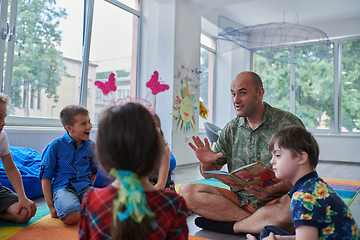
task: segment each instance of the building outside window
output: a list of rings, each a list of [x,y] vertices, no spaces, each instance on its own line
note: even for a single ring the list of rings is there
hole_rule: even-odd
[[[11,27],[16,19],[16,35],[11,40],[7,39],[0,46],[0,54],[4,59],[4,92],[11,96],[12,105],[9,111],[9,122],[11,126],[11,117],[40,118],[46,119],[53,118],[59,118],[59,113],[64,106],[71,104],[80,104],[80,94],[86,95],[86,106],[90,113],[93,122],[97,122],[96,116],[109,102],[118,98],[119,94],[116,92],[106,95],[95,85],[95,81],[107,82],[109,74],[113,72],[116,76],[116,83],[123,92],[122,96],[136,95],[137,57],[138,51],[137,46],[139,26],[138,0],[123,0],[118,2],[102,0],[96,1],[80,0],[34,1],[18,0],[17,12],[1,16],[2,21],[8,22]],[[92,26],[89,54],[89,63],[83,64],[84,46],[87,40],[85,25]],[[88,70],[86,87],[83,94],[81,90],[84,65]],[[6,1],[1,1],[1,8],[11,8]],[[87,15],[91,20],[91,25],[83,23]],[[121,22],[114,28],[114,22]]]

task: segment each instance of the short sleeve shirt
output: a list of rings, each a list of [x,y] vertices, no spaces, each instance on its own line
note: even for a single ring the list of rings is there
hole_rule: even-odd
[[[41,165],[40,178],[52,179],[52,190],[54,191],[65,188],[71,184],[78,191],[82,190],[85,187],[92,184],[90,180],[91,175],[97,173],[97,168],[93,160],[93,154],[94,142],[90,139],[83,142],[77,149],[75,141],[71,138],[67,132],[66,132],[64,136],[54,140],[43,150],[41,161]]]
[[[349,209],[338,194],[325,182],[317,175],[316,171],[314,171],[301,178],[288,193],[291,199],[291,217],[295,228],[302,225],[311,226],[318,228],[318,239],[358,239],[359,231],[354,219]]]
[[[245,122],[245,117],[237,117],[228,123],[221,132],[218,140],[215,145],[214,150],[215,153],[223,153],[223,156],[213,163],[221,165],[227,164],[229,172],[246,165],[259,161],[261,161],[270,168],[272,168],[270,161],[272,157],[268,149],[270,139],[274,133],[289,126],[297,126],[304,127],[304,126],[300,119],[293,114],[273,107],[266,103],[264,103],[266,107],[264,115],[259,125],[255,129],[251,129]],[[231,190],[238,194],[240,207],[246,205],[251,202],[255,210],[263,206],[268,202],[273,199],[281,196],[281,194],[272,196],[265,199],[259,199],[254,196],[245,190],[233,188]]]
[[[4,156],[10,153],[10,150],[8,141],[6,132],[3,129],[0,133],[0,157]]]

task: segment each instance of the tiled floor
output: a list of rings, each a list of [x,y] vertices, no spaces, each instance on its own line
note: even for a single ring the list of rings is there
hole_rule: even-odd
[[[356,180],[360,180],[360,163],[356,164],[352,163],[330,162],[320,162],[317,167],[317,171],[320,177],[330,178],[347,179]],[[195,214],[189,216],[187,222],[189,227],[190,235],[206,238],[217,240],[241,240],[246,239],[245,234],[233,235],[222,234],[214,232],[203,230],[199,228],[194,224],[194,219],[199,216]],[[175,183],[182,183],[202,179],[202,177],[199,172],[198,164],[191,164],[193,165],[181,166],[177,167],[173,172],[172,177]],[[359,194],[350,206],[350,209],[355,218],[355,220],[359,227],[360,221],[360,196]]]
[[[355,164],[353,163],[329,162],[320,162],[317,168],[318,173],[320,177],[334,178],[343,179],[360,180],[360,163]],[[233,235],[222,234],[214,232],[203,230],[197,227],[194,223],[194,219],[199,216],[196,214],[192,214],[194,215],[189,216],[187,221],[189,228],[190,235],[206,238],[217,240],[242,240],[246,239],[245,234]],[[198,164],[190,164],[192,165],[179,166],[173,171],[172,175],[172,179],[177,183],[183,183],[195,180],[203,179],[199,172]],[[360,195],[358,195],[351,205],[350,209],[355,218],[356,221],[359,227],[360,225]],[[33,200],[38,206],[42,206],[46,204],[43,197],[39,197]]]

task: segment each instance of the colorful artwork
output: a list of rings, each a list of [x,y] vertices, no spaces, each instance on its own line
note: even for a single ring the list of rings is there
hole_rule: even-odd
[[[203,103],[203,102],[200,101],[200,109],[199,113],[200,115],[203,119],[207,119],[208,111]]]
[[[104,82],[106,83],[99,81],[95,81],[95,83],[94,84],[102,91],[104,95],[108,95],[110,91],[111,92],[115,92],[117,88],[115,82],[115,74],[113,73],[112,72],[109,76],[108,81]]]
[[[197,107],[195,106],[196,100],[197,102],[196,93],[192,93],[189,89],[189,85],[187,81],[185,86],[183,86],[183,82],[180,90],[176,90],[177,94],[174,100],[173,112],[170,114],[175,117],[174,118],[174,122],[178,123],[177,124],[177,130],[183,131],[186,132],[190,130],[191,129],[194,133],[196,128],[195,112],[197,111]]]
[[[159,93],[169,89],[169,85],[165,84],[162,84],[159,80],[159,73],[156,71],[154,71],[153,75],[152,75],[150,80],[146,83],[146,86],[152,90],[152,94],[155,95]]]

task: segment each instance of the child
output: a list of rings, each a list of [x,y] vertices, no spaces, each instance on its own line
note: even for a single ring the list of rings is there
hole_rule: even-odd
[[[60,114],[60,120],[66,131],[64,136],[54,140],[45,148],[42,154],[40,178],[42,183],[42,187],[45,199],[50,211],[51,217],[55,218],[58,217],[66,224],[70,225],[78,223],[80,218],[81,202],[84,194],[93,183],[94,183],[97,169],[93,162],[93,150],[94,142],[89,139],[90,133],[92,126],[90,119],[88,110],[82,106],[74,105],[70,105],[63,108]]]
[[[317,142],[311,134],[304,129],[299,127],[288,127],[274,134],[271,139],[269,145],[269,150],[273,156],[271,162],[274,171],[277,178],[291,181],[294,185],[288,194],[291,199],[291,216],[295,229],[295,235],[292,235],[279,228],[272,226],[267,226],[261,231],[260,239],[288,239],[304,239],[308,240],[315,239],[358,239],[359,231],[357,226],[347,206],[331,187],[326,184],[317,174],[315,170],[318,163],[319,149]],[[247,239],[251,240],[256,238],[248,233]]]
[[[96,144],[96,152],[103,168],[117,178],[113,183],[104,188],[93,188],[86,193],[82,203],[82,210],[79,228],[80,239],[129,239],[133,240],[142,239],[188,239],[188,229],[186,221],[186,204],[183,198],[173,191],[162,189],[156,189],[149,181],[149,176],[155,169],[163,154],[164,143],[156,128],[153,117],[149,111],[140,104],[131,102],[124,105],[111,107],[105,110],[99,120]]]
[[[150,179],[150,182],[158,189],[163,189],[165,188],[169,190],[175,190],[175,185],[174,181],[171,180],[171,174],[169,170],[170,164],[170,149],[164,138],[164,136],[163,132],[161,128],[161,122],[159,116],[155,113],[154,116],[156,127],[162,138],[162,140],[164,144],[164,153],[160,161],[160,163],[159,168],[156,169]]]
[[[18,169],[14,163],[10,150],[8,142],[6,132],[2,130],[5,125],[5,118],[7,115],[7,107],[10,103],[10,98],[6,95],[0,92],[0,156],[5,170],[8,178],[17,194],[16,194],[11,190],[5,187],[0,184],[0,219],[13,222],[20,223],[26,223],[35,215],[36,211],[36,204],[32,201],[27,198],[24,191],[22,180],[20,173]]]

